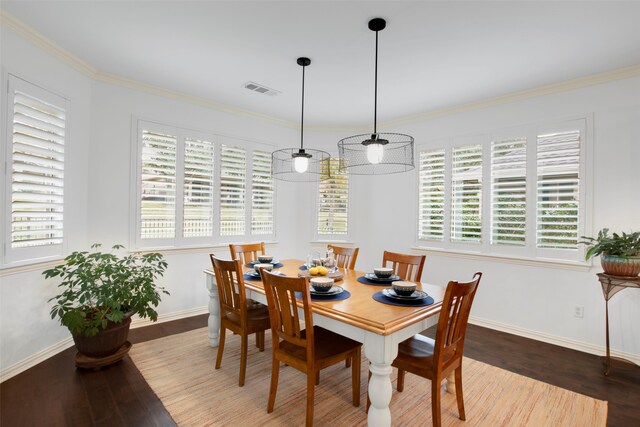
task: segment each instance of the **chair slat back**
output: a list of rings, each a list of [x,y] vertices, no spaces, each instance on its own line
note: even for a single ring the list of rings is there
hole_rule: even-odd
[[[233,313],[240,317],[242,323],[246,323],[246,297],[241,264],[239,260],[230,261],[217,258],[214,254],[210,254],[210,258],[212,263],[215,275],[219,298],[221,314],[226,315],[229,313]]]
[[[353,248],[337,246],[330,244],[326,247],[332,248],[336,258],[337,267],[342,268],[350,269],[351,270],[355,269],[355,264],[358,256],[359,248]]]
[[[313,355],[313,325],[310,301],[309,285],[305,278],[282,277],[268,272],[262,268],[261,273],[269,309],[272,333],[273,346],[274,350],[279,348],[280,339],[300,347],[307,347],[308,358]],[[303,319],[300,318],[295,293],[297,292],[302,296],[303,310]],[[305,337],[302,336],[302,320],[306,328]]]
[[[471,308],[482,274],[481,272],[477,272],[472,280],[468,282],[464,282],[450,281],[447,286],[438,323],[435,342],[434,357],[438,365],[455,356],[462,357],[465,336]]]
[[[396,253],[385,251],[383,255],[383,261],[382,263],[383,267],[388,267],[387,263],[391,263],[391,267],[396,275],[402,278],[404,280],[420,282],[424,265],[426,259],[426,255],[413,255]]]
[[[234,260],[239,258],[242,264],[246,264],[258,259],[258,255],[265,255],[265,246],[263,241],[258,243],[244,244],[231,244],[229,245],[231,257]]]

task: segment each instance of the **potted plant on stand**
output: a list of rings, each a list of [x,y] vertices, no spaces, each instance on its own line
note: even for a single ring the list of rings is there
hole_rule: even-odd
[[[604,272],[613,276],[630,277],[637,277],[640,273],[640,232],[615,234],[609,235],[609,229],[606,228],[598,232],[597,238],[582,236],[581,244],[586,244],[588,247],[585,258],[587,260],[594,256],[601,255],[601,262]]]
[[[64,263],[42,272],[47,279],[59,277],[61,281],[58,286],[62,291],[48,301],[56,300],[51,312],[52,319],[56,318],[71,331],[77,349],[76,366],[94,368],[109,365],[122,359],[132,345],[127,341],[131,318],[134,314],[156,321],[158,315],[155,309],[161,299],[161,294],[170,294],[155,284],[155,279],[164,274],[167,264],[162,255],[158,253],[117,255],[114,252],[124,247],[116,244],[110,253],[99,252],[99,244],[92,245],[93,252],[74,252],[65,258]]]

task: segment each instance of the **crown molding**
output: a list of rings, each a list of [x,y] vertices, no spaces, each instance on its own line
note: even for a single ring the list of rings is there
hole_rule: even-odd
[[[94,80],[123,87],[148,93],[154,95],[187,103],[232,114],[270,122],[277,125],[299,130],[299,124],[271,116],[235,107],[220,103],[204,98],[173,90],[139,81],[130,79],[113,74],[105,73],[100,71],[91,76]]]
[[[275,117],[231,106],[200,97],[112,74],[100,71],[6,12],[0,9],[0,24],[10,29],[15,33],[34,44],[93,80],[124,87],[236,115],[257,119],[285,127],[298,130],[300,124]],[[392,128],[401,125],[424,121],[436,118],[509,103],[550,94],[557,93],[629,78],[640,76],[640,65],[632,66],[525,90],[477,101],[429,111],[379,123],[379,128]],[[370,129],[363,125],[339,126],[308,125],[306,129],[310,131],[327,132],[366,132]]]
[[[26,40],[41,48],[63,62],[70,66],[77,71],[89,77],[93,78],[98,71],[89,64],[71,53],[55,43],[51,41],[35,30],[1,9],[0,10],[0,24],[6,27]]]
[[[451,107],[433,110],[389,121],[383,122],[383,127],[394,127],[402,124],[406,124],[424,121],[436,118],[509,103],[546,95],[563,92],[610,82],[640,76],[640,65],[632,66],[569,80],[539,87],[511,93],[478,101],[458,105]]]

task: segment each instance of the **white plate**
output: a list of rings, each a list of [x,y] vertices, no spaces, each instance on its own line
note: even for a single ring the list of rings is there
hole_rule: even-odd
[[[257,260],[255,260],[248,263],[248,265],[252,267],[256,264],[260,264],[261,262]],[[270,264],[275,265],[281,262],[278,260],[272,260],[272,261],[268,263],[263,263],[266,264]]]
[[[312,295],[319,296],[332,296],[337,295],[343,292],[344,290],[342,287],[338,286],[332,286],[330,290],[326,292],[319,292],[315,290],[310,285],[309,290]]]
[[[390,277],[386,278],[381,278],[377,277],[374,273],[366,273],[364,276],[366,279],[377,282],[384,282],[389,283],[395,281],[401,280],[401,278],[397,275],[391,275]]]
[[[410,296],[403,296],[399,295],[391,288],[386,288],[382,290],[383,295],[396,300],[401,300],[405,301],[410,300],[420,300],[429,297],[427,293],[421,290],[417,290],[413,292]]]
[[[249,270],[244,274],[246,274],[253,277],[260,277],[260,273],[255,271],[256,270]],[[284,276],[285,274],[278,270],[272,270],[270,273],[281,276]]]

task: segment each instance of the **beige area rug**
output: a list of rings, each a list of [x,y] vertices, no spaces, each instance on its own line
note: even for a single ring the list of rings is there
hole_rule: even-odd
[[[238,336],[228,334],[221,369],[215,371],[214,366],[217,349],[209,347],[206,328],[134,345],[129,354],[140,371],[178,425],[187,426],[303,426],[305,418],[306,384],[304,375],[290,367],[282,366],[274,413],[268,414],[266,410],[271,370],[270,333],[267,333],[265,352],[259,353],[251,336],[245,387],[238,387],[239,357],[240,340]],[[607,403],[466,358],[463,369],[466,423],[458,419],[455,395],[443,392],[442,401],[442,417],[444,426],[606,426]],[[339,364],[322,371],[320,385],[316,387],[314,423],[318,426],[366,426],[366,399],[367,361],[363,360],[362,369],[361,404],[359,408],[352,407],[350,370]],[[392,420],[394,426],[431,426],[430,382],[407,373],[404,393],[395,391],[395,369],[391,406]]]

